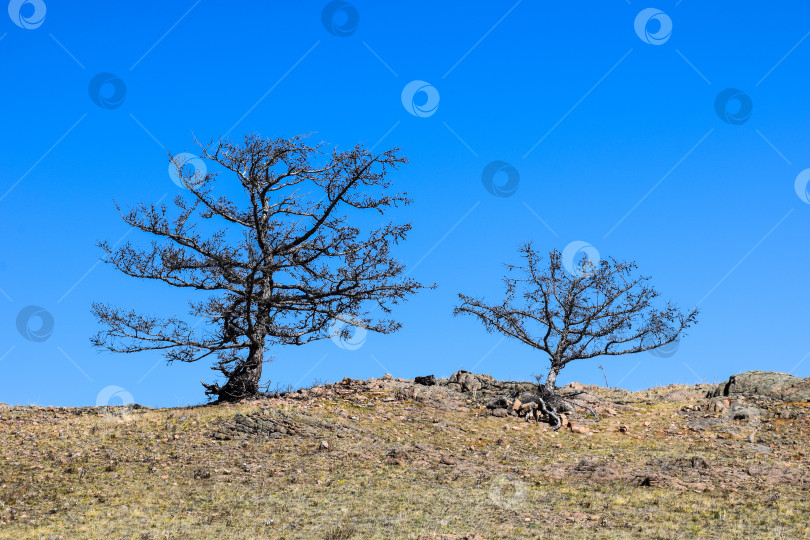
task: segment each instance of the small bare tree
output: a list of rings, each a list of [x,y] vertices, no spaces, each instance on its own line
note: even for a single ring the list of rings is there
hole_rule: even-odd
[[[391,247],[405,238],[411,224],[360,228],[348,222],[350,212],[360,217],[367,209],[383,214],[390,208],[411,202],[403,193],[389,193],[388,172],[407,162],[395,149],[375,155],[359,145],[348,151],[324,153],[319,146],[307,146],[300,137],[273,140],[248,135],[240,145],[224,141],[202,147],[202,158],[221,166],[236,181],[229,185],[215,184],[216,173],[186,172],[187,163],[178,158],[171,159],[189,193],[174,199],[176,215],[170,217],[165,205],[140,204],[121,215],[127,224],[157,237],[148,249],[137,249],[129,243],[117,249],[106,242],[100,242],[109,263],[128,276],[162,281],[172,286],[209,292],[205,301],[190,302],[190,314],[208,323],[199,329],[178,317],[163,319],[94,303],[92,311],[105,328],[92,338],[94,346],[125,353],[160,349],[168,361],[194,362],[209,357],[215,360],[213,368],[226,378],[225,385],[203,383],[209,396],[216,396],[217,401],[235,401],[260,394],[260,382],[266,349],[273,345],[300,345],[331,336],[331,327],[338,320],[356,327],[385,334],[396,331],[401,325],[386,317],[392,305],[424,286],[404,276],[404,266],[392,258]],[[368,303],[380,309],[381,317],[370,316]],[[343,325],[342,337],[348,337],[351,327]]]
[[[516,339],[547,354],[550,360],[550,367],[543,389],[554,394],[558,373],[570,362],[602,356],[614,356],[641,352],[657,348],[672,342],[687,328],[696,322],[697,310],[685,315],[668,302],[663,309],[654,308],[653,300],[660,294],[647,284],[649,277],[634,277],[635,263],[618,262],[613,259],[592,263],[586,256],[576,262],[570,273],[564,269],[560,252],[551,250],[547,267],[541,268],[541,258],[532,248],[531,244],[524,244],[519,251],[525,262],[524,266],[507,265],[511,276],[505,277],[506,297],[502,304],[490,305],[460,293],[461,304],[453,310],[455,315],[470,314],[479,319],[488,331],[497,331]]]

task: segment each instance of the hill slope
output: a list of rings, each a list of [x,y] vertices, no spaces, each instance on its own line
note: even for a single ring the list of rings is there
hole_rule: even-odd
[[[492,398],[485,390],[448,385],[424,386],[388,377],[366,381],[349,380],[246,404],[168,409],[0,407],[0,538],[19,538],[448,538],[465,535],[493,538],[627,537],[676,538],[699,535],[729,538],[797,538],[810,536],[810,509],[807,492],[810,469],[805,453],[810,432],[808,402],[784,403],[764,398],[705,397],[712,386],[670,386],[637,393],[572,384],[586,393],[578,395],[600,414],[601,421],[582,411],[568,414],[566,428],[554,433],[547,424],[528,423],[518,416],[495,417],[484,405]]]

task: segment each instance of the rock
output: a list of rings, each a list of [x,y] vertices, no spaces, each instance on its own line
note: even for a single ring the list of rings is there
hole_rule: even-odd
[[[486,408],[491,409],[497,409],[501,408],[505,409],[509,407],[509,402],[504,396],[500,396],[495,399],[489,402],[486,406]]]
[[[452,375],[449,380],[450,385],[454,383],[460,385],[461,391],[464,392],[473,392],[481,389],[483,385],[481,383],[474,374],[464,370],[460,370]]]
[[[726,398],[714,398],[706,404],[706,410],[709,412],[718,413],[722,413],[728,410],[729,406],[729,400]]]
[[[764,411],[755,407],[738,407],[733,409],[732,410],[731,415],[732,419],[737,420],[746,420],[750,421],[757,420],[763,415]]]
[[[494,416],[498,418],[503,418],[507,416],[508,414],[508,410],[504,408],[497,408],[492,411],[492,416]]]
[[[751,444],[746,447],[751,452],[756,453],[769,454],[773,454],[773,450],[769,446],[762,444]]]
[[[708,430],[715,430],[719,429],[723,431],[728,431],[728,426],[729,422],[727,418],[723,417],[716,418],[708,417],[706,418],[693,418],[686,422],[686,427],[695,431]]]
[[[558,412],[567,413],[571,413],[576,412],[576,408],[572,405],[569,403],[565,401],[561,402],[558,407]]]
[[[326,434],[348,435],[355,434],[357,430],[350,428],[339,423],[328,422],[317,417],[296,412],[273,409],[262,409],[246,415],[238,413],[230,420],[222,423],[213,434],[214,438],[219,440],[246,439],[277,439],[289,436],[294,436],[312,438],[321,438]]]
[[[322,451],[328,451],[329,449],[329,445],[327,441],[321,441],[319,446],[319,450]]]
[[[675,460],[674,465],[677,467],[687,469],[711,469],[711,465],[703,458],[699,456],[693,456],[689,458],[682,458]]]
[[[446,455],[442,455],[440,459],[440,463],[442,464],[449,465],[453,465],[457,462],[455,460],[452,456]]]
[[[431,386],[436,385],[436,380],[434,375],[429,375],[427,376],[418,376],[414,378],[414,383],[427,386]]]
[[[708,397],[729,396],[761,396],[788,402],[810,401],[810,378],[800,378],[788,374],[775,372],[750,371],[744,373],[731,376],[728,381],[720,384]]]
[[[515,400],[512,407],[513,410],[516,411],[520,410],[521,408],[522,403],[521,403],[520,399],[515,399]]]
[[[604,464],[597,459],[591,457],[587,457],[580,460],[580,462],[575,466],[575,470],[580,471],[595,471],[597,467],[598,467]]]
[[[582,434],[586,434],[590,431],[587,427],[583,425],[575,424],[569,422],[569,426],[571,430],[572,433]]]
[[[663,476],[659,475],[652,474],[650,475],[638,475],[634,478],[638,486],[649,487],[668,487],[667,478]]]
[[[694,390],[679,389],[669,392],[663,396],[663,400],[671,402],[682,401],[687,401],[693,399],[697,399],[701,397],[701,393]]]
[[[393,380],[393,376],[390,374],[386,373],[382,378],[382,380],[388,381],[392,381]]]
[[[399,465],[397,466],[405,465],[410,459],[409,454],[405,450],[397,448],[391,448],[387,453],[384,462],[391,465]]]

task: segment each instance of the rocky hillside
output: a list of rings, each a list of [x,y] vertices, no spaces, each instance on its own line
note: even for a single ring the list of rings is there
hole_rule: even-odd
[[[810,538],[810,470],[806,454],[810,431],[810,380],[759,372],[738,375],[718,386],[669,386],[636,393],[574,383],[560,390],[583,404],[562,410],[563,429],[553,431],[542,415],[536,423],[516,396],[535,388],[531,383],[497,381],[486,375],[459,372],[448,378],[344,380],[248,403],[171,409],[125,408],[49,408],[0,405],[0,538],[323,538],[328,539],[369,538],[677,538],[703,535],[724,538]]]

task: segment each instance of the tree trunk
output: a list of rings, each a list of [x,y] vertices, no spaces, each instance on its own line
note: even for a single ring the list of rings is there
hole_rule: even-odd
[[[552,393],[556,393],[556,379],[562,367],[552,365],[544,385],[544,389]]]
[[[249,353],[247,359],[234,369],[229,379],[219,392],[217,402],[237,402],[243,399],[255,397],[259,396],[259,382],[261,378],[263,361],[263,346],[250,346]]]

